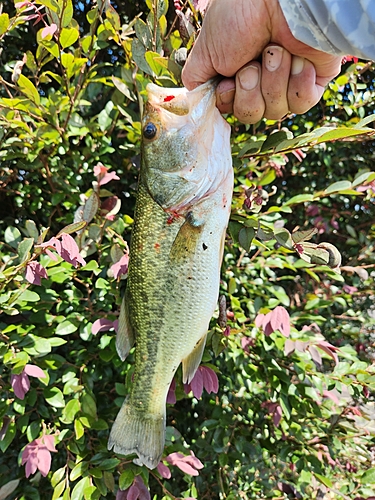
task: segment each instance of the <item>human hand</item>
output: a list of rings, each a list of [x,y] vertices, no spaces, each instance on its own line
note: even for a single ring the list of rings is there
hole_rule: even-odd
[[[325,85],[340,72],[341,57],[319,51],[295,39],[289,28],[280,6],[277,0],[212,0],[205,17],[201,31],[182,72],[183,83],[190,90],[219,74],[224,76],[217,89],[217,106],[222,113],[232,112],[242,123],[257,123],[263,116],[270,119],[280,119],[289,112],[296,113],[304,113],[318,102],[322,95]],[[261,64],[256,60],[262,55]]]

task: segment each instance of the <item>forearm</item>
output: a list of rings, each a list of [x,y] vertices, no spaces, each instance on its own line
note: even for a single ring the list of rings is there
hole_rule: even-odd
[[[297,39],[318,50],[338,55],[354,55],[366,59],[375,59],[375,0],[278,0],[292,33]]]

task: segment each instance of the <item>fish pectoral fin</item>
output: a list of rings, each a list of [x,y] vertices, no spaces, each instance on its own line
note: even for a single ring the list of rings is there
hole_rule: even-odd
[[[206,342],[207,335],[204,335],[198,342],[195,346],[193,350],[186,358],[182,360],[183,379],[183,383],[190,383],[194,376],[200,364],[203,354]]]
[[[185,221],[177,234],[170,251],[170,259],[173,261],[180,261],[181,259],[188,258],[196,251],[198,241],[202,231],[204,223],[199,220],[194,218],[193,212],[189,212],[186,217]]]
[[[125,360],[135,342],[135,332],[130,322],[129,313],[129,295],[126,291],[122,301],[119,318],[118,329],[116,339],[116,348],[119,356],[122,361]]]

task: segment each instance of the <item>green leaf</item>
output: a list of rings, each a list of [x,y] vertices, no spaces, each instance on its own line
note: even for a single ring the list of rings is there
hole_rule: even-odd
[[[52,500],[56,500],[62,497],[61,496],[61,495],[65,489],[66,483],[66,481],[64,480],[60,482],[54,487],[53,497],[52,495]]]
[[[330,194],[339,192],[345,190],[350,189],[352,185],[350,181],[344,180],[343,181],[339,181],[332,184],[325,189],[324,193],[326,194]]]
[[[100,201],[97,193],[93,191],[85,203],[82,214],[82,219],[88,223],[94,218],[98,210]]]
[[[294,247],[294,243],[291,235],[289,231],[283,228],[279,228],[281,229],[275,229],[274,234],[275,237],[278,243],[284,247],[289,249],[293,249]]]
[[[84,434],[84,428],[82,424],[79,419],[76,419],[74,422],[74,427],[76,439],[79,440]]]
[[[62,480],[65,475],[66,467],[64,466],[53,473],[51,480],[51,483],[52,487],[56,487],[57,484]]]
[[[255,230],[251,227],[242,227],[243,228],[239,230],[238,239],[239,243],[244,250],[248,252],[250,251],[252,241],[255,235]]]
[[[37,293],[30,290],[26,290],[21,293],[16,302],[17,303],[19,304],[23,302],[37,302],[40,300],[40,296]]]
[[[9,16],[7,13],[2,13],[0,16],[0,35],[4,34],[7,30],[9,26],[10,23]]]
[[[78,400],[77,399],[73,399],[69,401],[68,402],[62,412],[62,417],[61,415],[60,420],[64,423],[69,424],[73,422],[76,415],[80,410],[80,404]]]
[[[26,77],[22,74],[21,74],[18,79],[17,84],[23,94],[27,96],[34,103],[39,106],[40,104],[40,96],[36,88],[32,82]]]
[[[78,482],[73,489],[71,496],[71,500],[83,500],[84,498],[84,490],[90,486],[90,481],[89,477],[85,477]]]
[[[314,200],[314,196],[310,194],[299,194],[301,195],[297,195],[291,198],[282,205],[286,206],[290,206],[289,205],[302,203],[312,201]]]
[[[56,239],[64,233],[67,234],[71,234],[75,232],[79,232],[81,230],[86,227],[87,223],[84,221],[79,221],[81,222],[76,222],[68,225],[66,226],[61,230],[59,232],[56,236]]]
[[[135,475],[132,469],[127,469],[121,473],[119,480],[119,486],[121,490],[125,490],[131,486],[134,480]]]
[[[56,387],[51,387],[53,388],[48,388],[44,389],[43,393],[44,397],[48,404],[55,408],[64,408],[65,406],[65,402],[63,394],[60,389]]]
[[[16,424],[13,422],[11,422],[6,430],[5,438],[4,436],[0,441],[0,449],[4,454],[12,442],[16,435]],[[9,422],[9,417],[8,420]]]
[[[82,412],[87,415],[95,419],[97,419],[97,410],[96,403],[92,396],[91,395],[86,393],[80,399],[82,407]]]
[[[35,243],[36,242],[39,236],[39,233],[36,225],[34,221],[30,220],[26,220],[25,225],[26,230],[29,236],[34,239]]]
[[[34,239],[32,238],[26,238],[18,244],[18,254],[20,261],[20,263],[22,263],[30,258],[30,251],[34,244]]]
[[[146,50],[142,43],[137,39],[133,39],[132,44],[132,54],[134,61],[141,70],[150,75],[153,76],[153,73],[150,67],[147,62],[146,63],[145,56]]]
[[[366,485],[371,484],[375,484],[375,468],[371,468],[371,469],[366,470],[362,476],[361,475],[361,480],[362,484]]]
[[[42,40],[38,43],[57,59],[59,58],[60,54],[58,44],[52,40]]]
[[[288,130],[283,130],[275,132],[269,135],[263,144],[261,151],[263,153],[268,150],[272,150],[278,146],[281,143],[286,140],[289,140],[293,138],[293,134]]]
[[[4,235],[5,242],[7,243],[14,248],[17,248],[18,245],[21,240],[21,233],[17,228],[12,226],[8,226],[5,230]]]
[[[61,20],[61,27],[64,28],[68,26],[72,20],[73,16],[73,7],[72,0],[59,0],[59,6],[60,10],[63,14]]]
[[[79,36],[79,32],[77,28],[64,28],[61,30],[60,37],[60,43],[63,49],[71,46],[78,40]]]
[[[56,330],[56,334],[59,335],[67,335],[76,331],[77,331],[78,327],[72,322],[69,320],[65,320],[57,326]]]
[[[70,480],[73,481],[74,481],[83,475],[84,472],[86,472],[89,466],[89,463],[84,461],[82,461],[75,465],[70,474]]]
[[[98,468],[101,470],[109,470],[114,469],[120,464],[120,460],[116,458],[110,458],[102,461],[98,464]]]
[[[20,481],[19,479],[15,479],[8,482],[3,485],[0,489],[0,499],[3,500],[7,499],[10,500],[9,497],[16,489],[18,486]]]

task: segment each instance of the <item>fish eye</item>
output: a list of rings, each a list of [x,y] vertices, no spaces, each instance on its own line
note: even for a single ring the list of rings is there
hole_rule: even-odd
[[[148,122],[145,126],[143,130],[143,136],[147,139],[152,139],[156,136],[157,132],[157,128],[155,124],[151,122]]]

